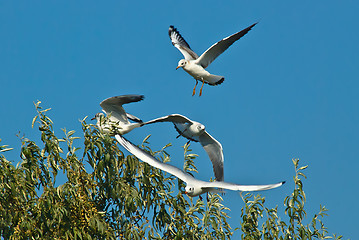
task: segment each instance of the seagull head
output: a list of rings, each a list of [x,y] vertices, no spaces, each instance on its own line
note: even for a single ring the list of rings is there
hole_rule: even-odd
[[[103,113],[96,113],[95,116],[90,120],[94,120],[97,119],[98,121],[105,116],[104,115]]]
[[[191,135],[196,136],[198,136],[202,134],[205,130],[205,126],[202,124],[198,122],[193,121],[193,122],[189,127],[188,129]]]
[[[186,186],[185,189],[185,194],[186,194],[191,197],[195,197],[201,194],[202,194],[202,192],[200,188],[198,189],[193,186]]]
[[[198,131],[201,133],[205,131],[205,126],[202,124],[198,124],[197,127]]]
[[[209,187],[202,187],[198,186],[196,187],[192,185],[187,185],[185,188],[185,194],[186,194],[191,197],[195,197],[200,195],[204,193],[213,191],[213,189]]]
[[[181,59],[178,63],[178,67],[177,65],[176,70],[181,67],[183,68],[187,63],[187,60],[183,59]]]

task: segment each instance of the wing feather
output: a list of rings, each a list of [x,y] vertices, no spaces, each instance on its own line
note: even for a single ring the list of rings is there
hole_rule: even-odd
[[[161,170],[169,173],[175,176],[185,182],[191,181],[195,178],[191,176],[191,175],[174,166],[162,162],[153,157],[152,155],[136,146],[122,136],[120,135],[115,135],[116,140],[127,150],[138,158],[152,166]]]
[[[215,176],[217,181],[223,181],[224,179],[224,159],[222,145],[214,138],[209,134],[205,132],[199,136],[199,139],[201,144],[207,153],[212,163]]]
[[[189,45],[185,40],[180,34],[175,27],[171,25],[169,28],[169,36],[173,45],[174,46],[182,53],[186,60],[194,60],[198,58],[198,55],[191,49]]]
[[[230,36],[225,38],[218,42],[214,44],[209,48],[198,58],[196,62],[199,64],[204,68],[205,68],[227,49],[236,41],[238,40],[250,31],[257,23],[255,23],[239,32],[236,33]]]
[[[285,181],[274,184],[260,185],[243,185],[226,182],[220,181],[215,181],[213,182],[202,182],[202,188],[216,188],[227,189],[237,191],[258,191],[267,190],[275,188],[282,186],[285,182]]]

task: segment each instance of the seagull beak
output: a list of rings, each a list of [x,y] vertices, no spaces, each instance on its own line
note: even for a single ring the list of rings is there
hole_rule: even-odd
[[[179,65],[178,67],[177,65],[176,70],[181,67]]]
[[[91,117],[91,120],[95,120],[96,118],[97,117],[93,117],[92,119]]]
[[[185,190],[185,194],[188,194],[187,190],[186,192]]]

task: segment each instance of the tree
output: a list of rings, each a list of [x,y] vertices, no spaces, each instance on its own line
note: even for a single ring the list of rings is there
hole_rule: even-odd
[[[33,120],[32,126],[38,125],[43,147],[26,138],[21,138],[21,160],[16,167],[2,155],[0,155],[0,235],[5,239],[41,239],[45,238],[66,239],[230,239],[234,231],[228,223],[228,209],[223,205],[221,196],[215,193],[208,196],[208,201],[195,198],[190,198],[183,194],[184,183],[176,178],[148,165],[129,155],[125,156],[113,138],[98,131],[94,125],[86,123],[86,117],[82,122],[84,144],[83,148],[75,147],[80,138],[74,136],[74,131],[63,130],[64,136],[60,139],[54,134],[53,123],[46,114],[49,109],[42,110],[39,101],[36,105],[37,114]],[[328,238],[328,233],[320,219],[325,215],[326,210],[323,206],[308,225],[302,224],[305,216],[304,206],[305,198],[300,177],[305,177],[302,171],[307,167],[298,167],[298,160],[293,160],[296,171],[294,192],[284,200],[289,221],[285,222],[278,217],[277,208],[269,209],[264,206],[265,199],[259,195],[247,194],[243,196],[242,220],[240,228],[242,232],[242,239],[321,239]],[[185,170],[189,172],[197,171],[193,161],[196,157],[186,144],[184,148]],[[150,149],[146,137],[141,147],[166,162],[170,160],[165,148],[154,152]],[[65,176],[66,182],[62,184],[56,184],[59,174]],[[12,149],[3,144],[0,148],[1,154]],[[260,219],[264,224],[259,226]]]

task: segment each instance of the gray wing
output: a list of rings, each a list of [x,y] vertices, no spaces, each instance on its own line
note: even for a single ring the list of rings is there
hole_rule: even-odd
[[[144,95],[137,95],[131,94],[133,95],[124,95],[112,97],[106,99],[101,102],[100,105],[103,109],[106,114],[111,115],[110,120],[113,121],[118,121],[128,123],[128,121],[125,110],[123,109],[122,105],[127,103],[136,102],[140,101],[144,99]]]
[[[180,34],[175,27],[171,25],[168,32],[169,34],[169,36],[173,45],[174,46],[182,53],[186,60],[194,60],[198,58],[198,55],[192,50],[191,49],[189,45]]]
[[[258,23],[255,23],[241,31],[234,34],[230,36],[225,38],[218,42],[214,44],[208,49],[197,59],[197,63],[201,65],[204,69],[221,54],[227,49],[236,41],[238,40],[251,30],[251,28],[255,26]]]
[[[243,185],[226,182],[220,181],[215,181],[213,182],[202,182],[202,188],[216,188],[227,189],[237,191],[258,191],[267,190],[275,188],[282,186],[285,182],[285,181],[274,184],[260,185]]]
[[[223,181],[224,177],[224,159],[222,145],[214,138],[209,134],[205,132],[199,136],[199,140],[201,144],[207,153],[212,163],[215,176],[216,180],[219,181]]]
[[[152,166],[161,170],[169,173],[175,176],[185,182],[191,182],[195,181],[195,178],[176,167],[162,162],[153,157],[152,155],[136,146],[120,135],[115,135],[115,137],[120,144],[127,150],[138,158]]]
[[[172,114],[170,115],[169,115],[154,119],[143,123],[141,126],[154,123],[161,122],[165,122],[182,123],[194,123],[191,120],[184,116],[179,114]]]

